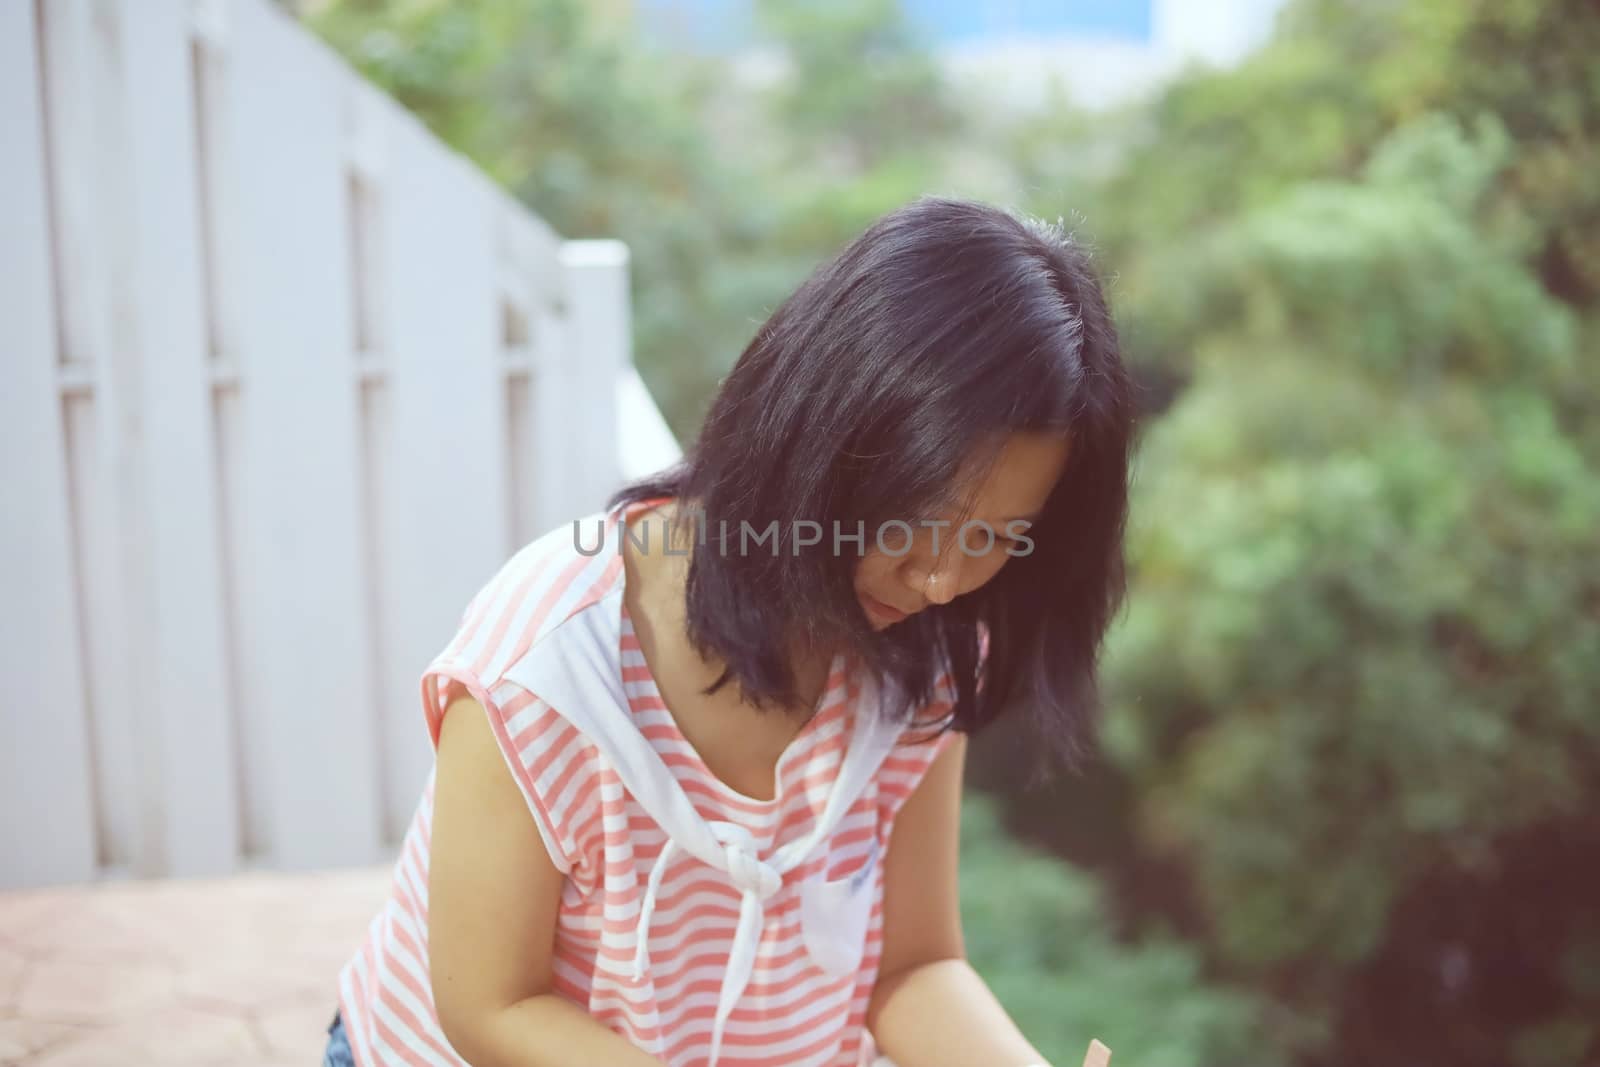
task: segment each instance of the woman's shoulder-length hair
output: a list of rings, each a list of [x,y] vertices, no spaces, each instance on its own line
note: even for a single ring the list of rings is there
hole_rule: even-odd
[[[686,595],[688,635],[695,648],[727,665],[711,692],[733,678],[751,701],[793,706],[794,680],[783,649],[795,634],[842,644],[858,652],[904,699],[888,712],[906,719],[928,705],[944,672],[956,696],[944,726],[973,734],[1007,714],[1025,714],[1047,754],[1075,767],[1084,755],[1100,701],[1095,670],[1102,639],[1125,593],[1123,545],[1135,400],[1099,280],[1086,251],[1064,227],[980,202],[928,195],[885,215],[809,276],[760,327],[719,387],[700,432],[678,464],[614,492],[611,507],[666,495],[692,502],[714,547],[718,529],[779,529],[776,550],[693,549]],[[1032,552],[1008,559],[985,585],[875,632],[854,594],[855,541],[834,552],[831,531],[873,531],[891,518],[914,523],[962,495],[958,476],[1014,432],[1060,433],[1068,440],[1066,467],[1029,535]],[[823,544],[802,546],[801,522],[816,522],[826,534]],[[980,630],[987,634],[987,654],[980,663]]]

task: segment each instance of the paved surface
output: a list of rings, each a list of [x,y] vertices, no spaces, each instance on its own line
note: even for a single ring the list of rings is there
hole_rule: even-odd
[[[388,889],[390,867],[312,874],[252,873],[222,880],[126,881],[92,886],[0,893],[0,1063],[45,1067],[195,1067],[319,1067],[336,1003],[336,973],[358,944]]]

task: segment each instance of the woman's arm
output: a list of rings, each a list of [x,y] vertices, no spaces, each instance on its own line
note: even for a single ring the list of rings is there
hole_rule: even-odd
[[[662,1067],[659,1061],[587,1014],[581,1007],[553,992],[552,952],[564,875],[554,866],[494,737],[483,706],[465,696],[448,707],[439,733],[429,861],[428,946],[431,987],[440,1024],[453,1048],[475,1067],[568,1067],[581,1062],[620,1067]]]
[[[1032,1047],[966,959],[960,918],[957,874],[962,781],[967,738],[961,734],[933,763],[897,815],[885,859],[883,954],[866,1021],[880,1053],[900,1067],[1021,1067],[1046,1064],[1045,1058]]]

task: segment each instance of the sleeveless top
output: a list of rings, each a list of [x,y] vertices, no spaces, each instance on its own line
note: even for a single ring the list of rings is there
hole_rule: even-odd
[[[818,708],[778,759],[773,799],[750,798],[718,779],[679,730],[650,674],[622,596],[625,578],[618,527],[658,500],[590,515],[540,536],[513,556],[470,601],[455,635],[421,676],[424,720],[436,748],[444,710],[463,693],[479,701],[554,865],[565,874],[553,948],[554,991],[671,1067],[866,1067],[877,1055],[864,1021],[882,947],[882,859],[897,812],[954,736],[923,725],[946,715],[955,696],[946,675],[912,726],[889,725],[877,712],[881,694],[854,655],[836,654]],[[339,1006],[358,1067],[465,1064],[438,1027],[428,972],[427,871],[434,779],[431,769],[395,866],[389,896],[339,975]]]

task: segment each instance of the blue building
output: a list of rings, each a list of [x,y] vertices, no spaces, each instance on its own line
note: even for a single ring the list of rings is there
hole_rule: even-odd
[[[968,88],[1021,107],[1050,102],[1052,85],[1065,88],[1076,102],[1087,107],[1106,106],[1147,91],[1192,61],[1227,67],[1265,41],[1285,0],[896,0],[910,22],[944,63],[947,73]],[[639,31],[654,43],[683,50],[737,53],[760,43],[755,30],[756,0],[621,0],[631,11]],[[854,0],[814,0],[821,4],[848,4]]]
[[[1147,43],[1153,36],[1152,0],[991,0],[987,2],[963,2],[959,0],[900,0],[910,19],[939,43],[967,42],[1000,37],[1102,36]]]
[[[1000,39],[1077,37],[1104,38],[1135,44],[1150,44],[1154,35],[1153,0],[899,0],[908,17],[934,46],[972,45]],[[717,50],[738,48],[752,38],[752,0],[635,0],[636,13],[648,32],[692,46]]]

